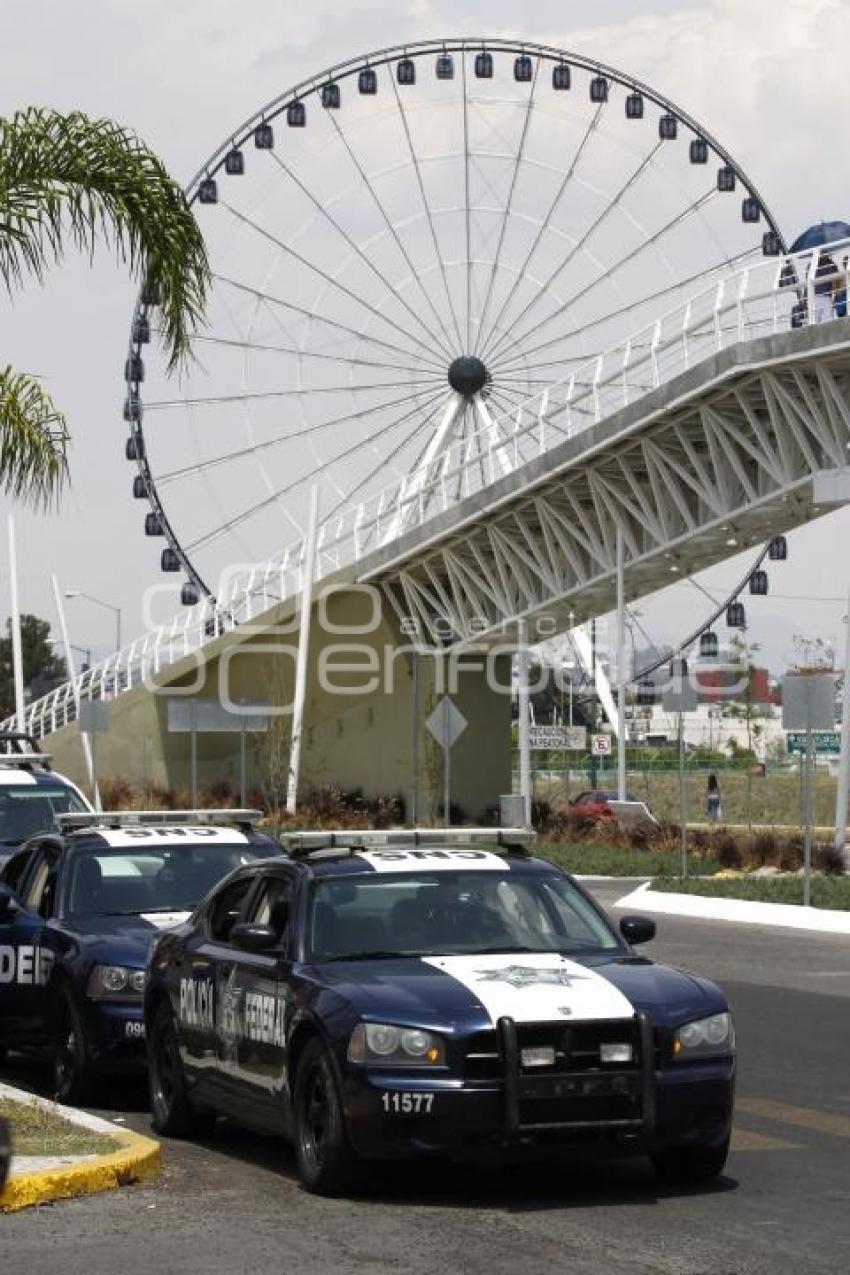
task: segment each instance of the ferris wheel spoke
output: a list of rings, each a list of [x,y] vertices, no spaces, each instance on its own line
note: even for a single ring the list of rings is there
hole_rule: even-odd
[[[727,263],[716,262],[703,270],[694,273],[653,292],[647,293],[630,302],[628,306],[583,323],[580,328],[574,328],[550,344],[558,344],[598,327],[610,323],[612,318],[628,310],[639,310],[642,306],[665,298],[674,293],[708,278],[722,269],[733,267],[751,256],[751,250],[747,249],[730,257]],[[603,350],[568,356],[553,356],[549,359],[538,363],[525,363],[526,354],[515,355],[510,359],[499,364],[500,369],[517,369],[521,366],[529,370],[539,370],[565,363],[584,363],[597,359]]]
[[[276,246],[284,254],[289,256],[314,273],[328,285],[338,291],[370,314],[373,319],[379,320],[393,330],[397,335],[402,334],[410,340],[414,350],[421,342],[421,338],[390,318],[379,308],[373,305],[355,291],[335,278],[320,266],[283,241],[247,214],[222,201],[222,205],[237,219]],[[429,345],[427,348],[432,355],[438,356],[440,352],[438,346]]]
[[[699,208],[716,195],[716,188],[711,188],[652,235],[647,238],[573,296],[557,310],[523,334],[521,339],[526,340],[533,334],[570,311],[580,300],[589,295],[600,285],[610,281],[617,271],[629,264],[649,248],[655,246],[662,237],[693,214]],[[524,356],[536,353],[552,345],[562,343],[565,338],[560,335],[538,344],[524,347]],[[676,287],[681,287],[681,281],[677,281]],[[583,329],[590,325],[583,325]]]
[[[462,54],[461,58],[462,76],[463,120],[464,178],[465,240],[466,270],[466,342],[463,348],[463,353],[471,353],[472,348],[471,341],[472,269],[470,212],[470,167],[469,144],[468,101],[466,86],[466,57]]]
[[[239,459],[252,454],[268,451],[292,441],[314,435],[327,428],[360,420],[364,417],[382,411],[389,410],[402,403],[406,404],[410,402],[410,395],[406,394],[402,397],[389,402],[372,403],[369,407],[308,426],[302,429],[278,436],[260,443],[253,443],[242,448],[158,475],[155,478],[156,483],[165,485],[189,474],[215,467],[220,464]],[[438,396],[443,392],[442,386],[433,393]]]
[[[343,332],[357,340],[366,342],[401,355],[406,359],[412,359],[444,374],[444,365],[430,360],[417,353],[374,335],[354,328],[289,301],[222,275],[213,275],[214,280],[262,300],[271,306],[276,306],[296,313],[309,320]]]
[[[325,461],[320,461],[317,466],[253,505],[244,509],[211,531],[189,543],[185,549],[195,552],[207,547],[238,526],[276,503],[295,488],[326,472],[328,467],[351,456],[363,446],[367,446],[393,429],[404,423],[413,415],[423,411],[423,406],[417,403],[404,414],[388,424],[384,424],[368,437],[359,440],[346,449]],[[424,410],[428,410],[442,395],[442,391],[434,394]]]
[[[365,392],[388,389],[395,391],[399,385],[390,381],[368,384],[348,384],[332,386],[294,387],[274,391],[240,392],[236,394],[167,400],[155,400],[146,402],[145,411],[156,411],[177,408],[214,406],[229,403],[238,403],[259,400],[306,396],[310,397],[323,394]],[[441,379],[434,376],[404,383],[411,388],[437,385]]]
[[[619,210],[626,195],[651,167],[654,160],[664,145],[659,139],[650,152],[645,156],[596,218],[572,247],[566,256],[549,277],[550,286],[559,278],[584,247],[593,235],[615,211]],[[549,320],[545,319],[524,333],[514,336],[516,330],[522,322],[537,306],[546,294],[541,288],[530,300],[511,323],[511,334],[503,333],[493,346],[490,352],[491,359],[495,360],[500,349],[504,347],[506,341],[517,344],[536,331]]]
[[[386,456],[382,458],[384,464],[390,465],[418,435],[422,431],[429,428],[430,422],[418,421],[397,446]],[[335,515],[343,506],[351,503],[353,497],[357,495],[372,479],[371,473],[361,480],[335,504],[325,517],[326,521]],[[414,473],[428,446],[427,438],[412,464],[405,467],[409,473]],[[432,405],[442,396],[437,394],[431,401]]]
[[[402,296],[396,284],[392,283],[356,242],[322,202],[318,200],[308,188],[275,151],[268,152],[280,168],[302,192],[326,221],[330,224],[352,251],[366,266],[389,292],[393,294],[412,319],[421,326],[430,341],[435,342],[437,347],[450,358],[450,352],[430,329],[421,317]],[[398,243],[398,237],[383,208],[366,173],[358,166],[358,170],[367,188],[370,192],[390,231]],[[405,253],[406,262],[411,269],[412,277],[417,277]],[[333,124],[341,134],[336,119],[332,119]]]
[[[220,346],[274,353],[280,353],[310,360],[325,361],[344,364],[348,366],[360,366],[397,372],[414,372],[422,370],[396,363],[388,363],[355,355],[335,354],[292,346],[287,346],[222,337],[207,333],[195,333],[190,340],[196,343],[208,343]],[[433,372],[433,377],[438,380],[437,373]]]
[[[501,223],[497,245],[490,271],[485,297],[478,326],[478,331],[475,347],[476,355],[480,346],[486,345],[486,320],[492,297],[493,289],[501,261],[501,256],[519,174],[524,156],[526,142],[531,122],[533,105],[540,67],[539,55],[535,62],[535,68],[526,108],[520,140],[517,150],[508,194],[502,214]]]
[[[576,151],[572,161],[547,209],[517,274],[518,279],[524,277],[542,239],[563,196],[566,192],[585,151],[598,125],[603,110],[601,103],[594,113]],[[491,324],[489,332],[484,338],[481,358],[487,358],[489,342],[493,335],[499,332],[501,322],[514,296],[514,291],[510,290]]]
[[[426,287],[401,238],[395,225],[389,216],[372,182],[356,155],[348,139],[339,125],[333,112],[327,112],[339,138],[369,193],[374,204],[391,235],[408,268],[411,277],[418,285],[420,291],[437,324],[441,334],[449,342],[448,346],[426,326],[420,314],[415,316],[436,342],[447,358],[451,360],[451,337]]]
[[[408,149],[415,172],[418,190],[426,217],[436,260],[439,267],[453,324],[457,333],[459,349],[463,350],[463,340],[459,322],[448,281],[445,264],[439,245],[432,210],[426,195],[419,158],[414,146],[405,110],[394,78],[390,71],[390,77]]]

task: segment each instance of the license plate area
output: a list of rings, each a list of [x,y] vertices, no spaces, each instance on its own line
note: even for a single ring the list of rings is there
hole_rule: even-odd
[[[632,1072],[579,1073],[532,1076],[521,1075],[518,1079],[517,1095],[524,1102],[549,1101],[556,1099],[607,1097],[633,1098],[641,1094],[641,1077],[639,1073]]]

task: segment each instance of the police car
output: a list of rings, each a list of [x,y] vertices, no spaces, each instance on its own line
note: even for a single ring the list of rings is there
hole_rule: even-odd
[[[234,868],[280,851],[277,843],[252,828],[259,812],[245,811],[82,813],[57,816],[63,831],[35,836],[15,853],[0,872],[0,1049],[47,1050],[52,1059],[55,1095],[64,1102],[82,1102],[93,1092],[96,1077],[111,1070],[144,1069],[145,1060],[142,1002],[145,960],[151,940],[161,928],[184,921],[209,890]]]
[[[8,859],[15,848],[38,832],[57,829],[56,816],[62,813],[91,811],[92,807],[81,791],[67,779],[51,769],[49,755],[42,753],[31,736],[15,732],[0,732],[0,866]]]
[[[734,1032],[725,996],[712,982],[640,957],[633,948],[655,936],[652,919],[624,916],[617,931],[583,888],[555,865],[530,856],[526,831],[465,830],[459,838],[444,831],[309,834],[282,838],[287,856],[242,867],[220,884],[187,923],[157,937],[149,955],[145,1001],[153,1125],[160,1133],[182,1137],[209,1127],[218,1112],[293,1141],[301,1183],[317,1193],[338,1193],[358,1182],[369,1159],[439,1154],[463,1156],[582,1143],[651,1155],[658,1172],[683,1181],[705,1181],[721,1172],[728,1151],[735,1071]]]

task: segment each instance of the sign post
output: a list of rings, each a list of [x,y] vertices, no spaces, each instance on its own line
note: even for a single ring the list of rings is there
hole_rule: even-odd
[[[850,599],[845,622],[846,628],[844,673],[842,695],[842,714],[840,738],[840,758],[836,802],[835,846],[842,854],[845,872],[850,872],[850,858],[846,846],[846,836],[848,805],[848,787],[850,787]]]
[[[91,744],[92,785],[94,797],[94,805],[97,810],[101,810],[101,804],[97,778],[97,737],[99,733],[105,733],[108,728],[108,712],[107,707],[101,700],[84,700],[80,702],[79,715],[79,728],[88,734]]]
[[[468,725],[466,719],[447,694],[437,705],[425,723],[426,728],[444,752],[443,785],[444,821],[446,826],[450,826],[450,753],[453,745]]]
[[[663,695],[662,702],[665,711],[677,713],[677,733],[679,781],[680,831],[681,868],[682,878],[688,878],[687,821],[687,792],[685,770],[684,729],[684,714],[695,710],[698,705],[698,694],[696,689],[687,678],[685,673],[679,672]]]
[[[240,754],[239,759],[241,803],[245,807],[247,780],[246,736],[248,732],[265,732],[268,728],[269,705],[243,699],[231,712],[219,700],[173,696],[168,699],[167,727],[170,733],[188,733],[190,737],[189,759],[191,796],[193,807],[198,808],[198,761],[197,738],[199,733],[233,734],[238,733],[240,737]]]
[[[834,736],[835,712],[835,678],[830,672],[813,672],[788,675],[782,681],[782,697],[783,703],[782,724],[786,730],[805,733],[805,778],[803,808],[804,814],[804,866],[803,899],[804,906],[811,906],[811,871],[814,816],[813,805],[813,774],[816,745],[816,733],[822,732]],[[792,740],[789,736],[788,746],[790,750]]]

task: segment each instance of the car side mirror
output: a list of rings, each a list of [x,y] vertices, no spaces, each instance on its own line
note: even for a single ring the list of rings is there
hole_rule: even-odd
[[[249,951],[261,952],[266,951],[278,945],[280,941],[280,936],[277,930],[270,925],[250,923],[240,923],[233,926],[230,932],[230,938],[232,943]]]
[[[638,945],[651,941],[656,936],[656,924],[654,919],[639,915],[628,915],[621,918],[620,923],[620,931],[624,939],[631,945]]]
[[[21,910],[21,905],[13,893],[8,887],[0,885],[0,925],[12,924]]]

